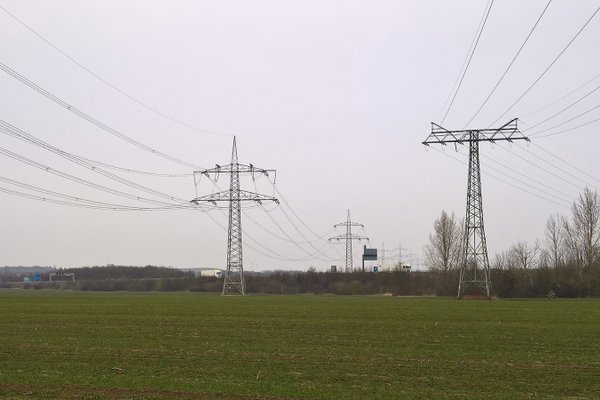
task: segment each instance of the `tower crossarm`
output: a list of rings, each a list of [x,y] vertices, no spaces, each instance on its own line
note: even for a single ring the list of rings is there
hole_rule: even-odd
[[[530,139],[522,134],[518,129],[518,119],[516,118],[498,128],[459,130],[448,130],[432,122],[432,127],[430,135],[421,143],[427,146],[434,144],[440,144],[445,145],[449,143],[462,144],[474,141],[480,142],[485,141],[493,142],[498,141],[507,141],[511,142],[515,140],[523,140],[530,141]],[[472,132],[477,132],[476,139],[473,138]]]
[[[344,223],[339,223],[334,225],[334,228],[340,227],[344,226],[345,227],[349,225],[350,226],[355,226],[364,228],[364,225],[359,223],[349,222],[342,222]]]
[[[208,177],[213,176],[217,177],[221,174],[250,174],[253,178],[257,175],[264,175],[268,177],[273,176],[273,181],[275,181],[276,175],[276,169],[268,169],[258,168],[251,164],[239,164],[230,163],[232,164],[220,165],[218,164],[213,168],[196,171],[193,172],[194,176],[199,175],[203,175]]]
[[[217,204],[217,202],[242,201],[252,201],[256,202],[260,204],[264,201],[272,201],[279,205],[279,200],[274,197],[258,193],[242,190],[236,191],[227,190],[219,192],[208,195],[198,197],[190,201],[193,203],[209,202],[210,203]]]
[[[367,237],[353,234],[350,235],[342,234],[330,238],[328,239],[329,241],[336,240],[371,240]]]

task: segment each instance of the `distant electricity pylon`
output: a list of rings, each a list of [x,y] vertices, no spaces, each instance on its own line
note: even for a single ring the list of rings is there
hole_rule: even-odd
[[[369,238],[363,236],[352,234],[352,227],[360,227],[364,228],[364,225],[357,223],[351,221],[350,215],[350,211],[348,208],[347,221],[334,225],[334,228],[345,226],[346,228],[346,233],[329,238],[329,241],[334,240],[340,241],[341,240],[345,240],[346,244],[346,254],[345,263],[346,261],[345,270],[347,272],[353,272],[353,257],[352,240],[369,240]]]
[[[462,296],[475,287],[483,289],[487,297],[490,298],[491,290],[490,270],[484,226],[482,200],[479,147],[479,142],[485,141],[489,142],[523,140],[530,141],[517,129],[517,120],[516,118],[497,129],[464,130],[450,131],[432,122],[432,132],[423,143],[424,145],[437,144],[447,145],[449,143],[460,144],[469,143],[469,160],[466,215],[463,243],[463,255],[461,260],[458,297]]]
[[[197,204],[203,202],[207,202],[216,205],[222,202],[228,202],[229,214],[227,260],[227,266],[224,279],[222,295],[237,294],[245,295],[245,284],[243,268],[242,246],[241,202],[253,201],[260,204],[264,201],[272,201],[279,204],[278,198],[247,191],[240,190],[240,174],[250,174],[253,178],[257,174],[263,174],[268,177],[270,172],[276,171],[257,168],[251,164],[247,165],[238,163],[236,139],[234,136],[230,165],[218,165],[214,168],[200,171],[194,171],[194,179],[197,173],[209,177],[212,173],[216,180],[220,174],[230,174],[230,186],[228,190],[195,198],[192,202]]]

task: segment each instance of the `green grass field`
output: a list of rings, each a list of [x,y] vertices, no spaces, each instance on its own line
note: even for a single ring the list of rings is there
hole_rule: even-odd
[[[0,399],[58,398],[63,399],[150,399],[165,398],[216,399],[600,399],[600,300],[459,301],[454,299],[321,296],[259,296],[233,297],[188,293],[100,293],[17,290],[0,290]]]

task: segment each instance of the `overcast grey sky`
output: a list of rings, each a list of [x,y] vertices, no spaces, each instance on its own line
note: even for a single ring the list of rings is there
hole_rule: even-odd
[[[434,222],[443,209],[464,216],[467,181],[467,149],[427,149],[420,143],[430,134],[430,121],[441,123],[447,102],[489,2],[481,0],[426,1],[420,0],[204,1],[62,1],[0,0],[1,6],[84,67],[142,103],[201,130],[191,129],[153,112],[110,87],[74,63],[0,8],[0,61],[54,95],[106,125],[158,151],[205,168],[229,162],[233,134],[238,138],[240,162],[277,170],[276,187],[285,201],[281,207],[251,208],[244,215],[246,269],[302,269],[343,264],[343,242],[333,248],[323,239],[340,233],[331,226],[345,220],[347,208],[375,247],[397,248],[400,243],[416,265]],[[481,144],[485,221],[490,257],[520,240],[531,242],[542,237],[546,219],[553,213],[570,214],[569,206],[585,186],[600,188],[599,136],[600,100],[600,62],[600,15],[596,15],[536,85],[510,112],[495,122],[535,82],[600,6],[597,0],[554,0],[501,84],[468,128],[499,126],[515,117],[533,143]],[[57,205],[0,192],[3,227],[0,240],[0,265],[53,265],[64,267],[105,264],[225,267],[227,214],[184,210],[156,211],[109,211]],[[189,175],[194,169],[171,162],[111,135],[52,102],[0,70],[0,119],[67,152],[127,169]],[[549,1],[495,0],[463,82],[443,126],[462,130],[493,88]],[[80,198],[141,207],[154,207],[78,184],[11,158],[0,153],[0,177]],[[41,149],[1,133],[0,148],[94,183],[153,200],[163,199],[123,185]],[[112,173],[182,200],[196,197],[193,178],[145,176],[110,169]],[[242,181],[244,188],[274,195],[273,187],[264,179]],[[51,197],[4,180],[0,189]],[[199,181],[198,195],[218,190],[206,179]],[[219,188],[227,187],[226,177],[220,177]]]

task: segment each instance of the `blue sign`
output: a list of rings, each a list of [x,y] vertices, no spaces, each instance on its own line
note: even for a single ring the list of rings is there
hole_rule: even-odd
[[[378,266],[374,266],[373,268],[373,272],[378,272],[379,271],[379,267]]]

